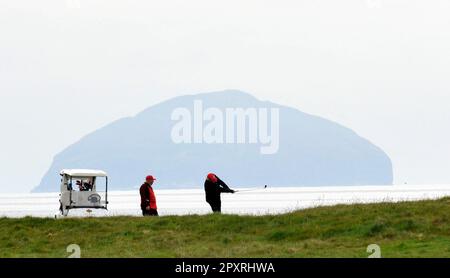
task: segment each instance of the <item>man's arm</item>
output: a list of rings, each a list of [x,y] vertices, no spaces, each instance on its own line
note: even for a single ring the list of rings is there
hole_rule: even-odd
[[[145,207],[149,206],[150,202],[148,195],[147,197],[148,193],[148,190],[143,186],[140,187],[141,205],[142,203]]]
[[[219,178],[217,176],[219,186],[220,188],[220,192],[223,193],[234,193],[235,191],[229,188],[228,185]]]

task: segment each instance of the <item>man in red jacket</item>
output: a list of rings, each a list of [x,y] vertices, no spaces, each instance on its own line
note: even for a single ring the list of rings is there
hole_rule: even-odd
[[[141,205],[142,212],[143,216],[158,216],[157,206],[156,202],[156,198],[152,187],[153,184],[156,179],[152,176],[151,175],[146,177],[146,180],[144,184],[140,187]]]

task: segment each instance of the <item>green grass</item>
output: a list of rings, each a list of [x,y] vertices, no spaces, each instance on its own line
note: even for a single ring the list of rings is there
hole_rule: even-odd
[[[433,201],[371,204],[365,205],[343,205],[315,208],[282,215],[270,216],[238,216],[234,215],[176,216],[153,218],[131,217],[46,219],[38,218],[0,219],[0,257],[67,257],[66,247],[70,244],[78,244],[81,248],[81,257],[286,257],[367,257],[366,249],[369,244],[379,244],[383,257],[450,257],[450,197]]]

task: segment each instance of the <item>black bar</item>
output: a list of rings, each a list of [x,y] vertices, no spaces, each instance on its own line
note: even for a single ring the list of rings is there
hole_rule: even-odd
[[[36,275],[82,276],[91,277],[101,273],[114,276],[123,275],[128,278],[132,275],[152,276],[156,274],[183,275],[190,274],[198,277],[236,275],[275,275],[297,273],[296,277],[314,277],[326,275],[330,277],[337,277],[341,275],[361,277],[377,277],[397,275],[402,278],[407,275],[424,276],[430,277],[433,273],[438,273],[446,278],[450,272],[450,260],[446,259],[312,259],[0,259],[0,269],[4,272],[37,276]],[[208,266],[208,272],[200,271],[200,268],[192,268],[197,265]],[[251,266],[266,266],[263,272],[263,267],[255,268]],[[191,270],[199,270],[194,272]]]
[[[108,178],[106,175],[106,187],[105,200],[105,204],[107,210],[108,202]]]

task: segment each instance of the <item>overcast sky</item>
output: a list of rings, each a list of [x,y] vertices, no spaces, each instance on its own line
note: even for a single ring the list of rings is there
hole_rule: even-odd
[[[241,89],[259,98],[295,107],[305,112],[321,116],[345,125],[384,149],[393,160],[396,183],[422,184],[427,183],[450,183],[450,1],[379,0],[297,0],[293,1],[235,0],[178,0],[150,1],[42,0],[38,1],[2,0],[0,4],[0,192],[26,192],[36,185],[51,163],[53,156],[88,133],[121,117],[134,115],[149,106],[178,95],[227,89]]]

